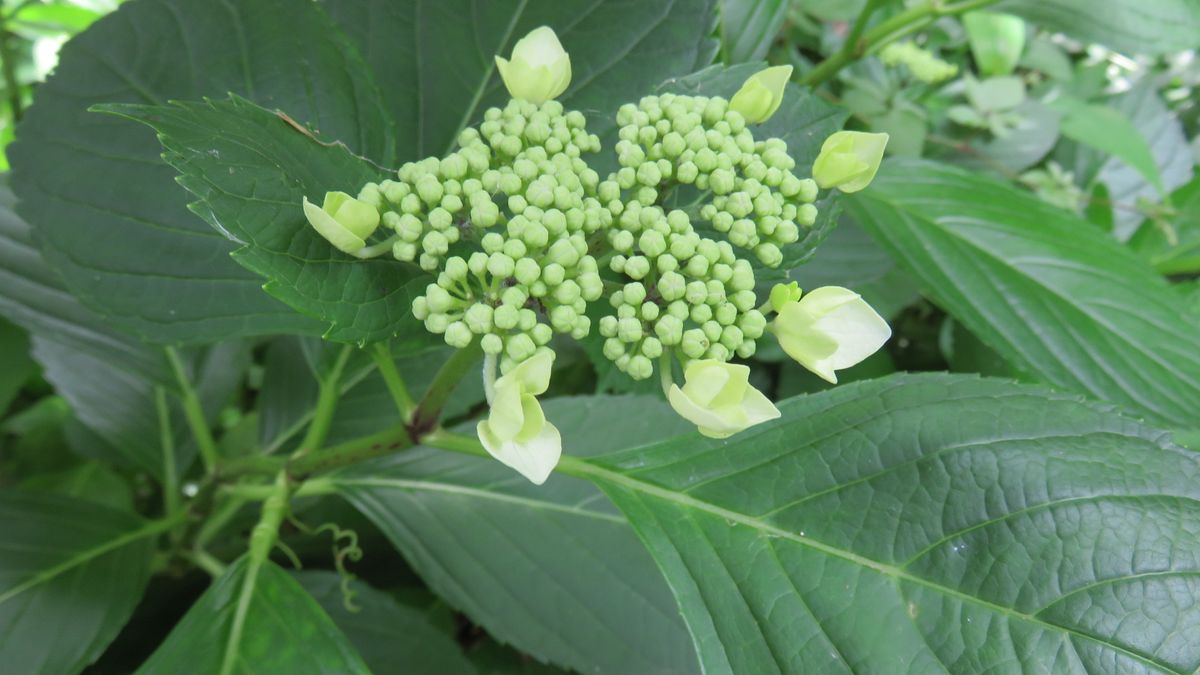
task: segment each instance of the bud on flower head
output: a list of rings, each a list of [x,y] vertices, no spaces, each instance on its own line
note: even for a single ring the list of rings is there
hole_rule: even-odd
[[[711,359],[691,362],[686,368],[684,386],[672,385],[668,394],[671,406],[683,417],[696,424],[701,434],[713,438],[725,438],[756,424],[780,417],[780,412],[764,395],[748,383],[750,369],[743,365],[734,365]]]
[[[538,104],[557,97],[567,88],[571,78],[570,58],[561,45],[553,29],[543,26],[532,31],[514,45],[511,61],[496,55],[495,60],[502,79],[512,97]]]
[[[889,136],[885,133],[871,133],[851,131],[841,131],[833,134],[823,143],[820,153],[813,166],[813,177],[822,189],[838,188],[845,193],[857,192],[867,187],[874,177],[880,165]]]
[[[303,210],[309,222],[318,233],[341,251],[352,254],[366,246],[365,240],[373,233],[380,223],[380,215],[377,209],[365,202],[356,199],[344,192],[327,192],[322,206],[318,207],[303,197]]]
[[[798,301],[783,305],[771,327],[784,351],[803,366],[832,384],[837,382],[835,371],[855,365],[878,350],[891,335],[890,326],[858,294],[843,287],[821,287],[805,295]]]
[[[730,100],[729,107],[744,116],[747,123],[756,124],[764,122],[774,114],[781,104],[785,88],[793,70],[791,64],[767,68],[750,77]]]

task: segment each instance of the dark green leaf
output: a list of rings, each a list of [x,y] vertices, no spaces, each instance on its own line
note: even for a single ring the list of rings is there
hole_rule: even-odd
[[[1200,6],[1190,0],[1007,0],[994,7],[998,11],[1010,12],[1025,17],[1038,27],[1053,32],[1061,32],[1084,42],[1093,42],[1131,54],[1159,54],[1197,47],[1200,33]]]
[[[237,96],[227,100],[155,106],[115,105],[102,108],[153,126],[167,151],[165,159],[181,173],[180,183],[200,199],[191,206],[211,224],[235,240],[249,243],[233,254],[240,263],[269,279],[265,289],[300,311],[328,324],[327,339],[348,342],[376,341],[398,335],[425,335],[424,329],[411,315],[411,299],[429,283],[429,276],[415,266],[388,258],[363,261],[338,251],[309,226],[301,208],[302,198],[321,199],[328,189],[356,193],[365,182],[381,180],[384,173],[338,144],[327,144],[287,123],[282,117]]]
[[[1200,323],[1180,314],[1177,299],[1163,279],[1119,244],[1093,230],[1083,221],[1005,183],[930,162],[888,162],[870,188],[847,200],[851,212],[921,283],[928,295],[992,348],[1034,379],[1117,403],[1167,422],[1186,425],[1200,408]]]
[[[1200,178],[1195,178],[1171,195],[1172,209],[1167,213],[1147,218],[1129,241],[1130,247],[1164,274],[1182,274],[1200,272]]]
[[[285,673],[289,675],[370,673],[358,654],[313,598],[288,574],[269,561],[255,570],[244,556],[232,564],[196,602],[158,649],[138,671],[140,675],[191,673],[221,673],[226,674]],[[248,598],[241,631],[234,631],[235,617],[242,597]]]
[[[0,318],[0,417],[3,415],[27,381],[37,370],[37,365],[30,357],[28,335],[18,327]]]
[[[133,511],[133,496],[131,487],[128,481],[109,467],[97,461],[87,461],[72,468],[52,473],[43,473],[32,476],[20,484],[21,489],[70,497],[81,501],[97,503],[122,511]]]
[[[295,578],[321,606],[354,646],[374,675],[401,675],[413,673],[426,673],[440,675],[475,674],[475,670],[451,635],[434,625],[423,611],[404,604],[384,592],[356,580],[349,585],[353,610],[347,609],[340,576],[332,571],[296,572]]]
[[[501,105],[509,98],[495,70],[494,55],[508,56],[514,43],[531,30],[542,25],[553,27],[572,60],[572,82],[561,99],[565,106],[589,113],[589,130],[602,135],[615,128],[614,111],[623,102],[637,100],[665,78],[710,64],[718,44],[710,37],[716,19],[715,0],[573,0],[502,2],[483,0],[440,0],[434,4],[410,0],[332,0],[322,3],[358,46],[375,73],[389,112],[396,122],[397,157],[407,161],[446,153],[461,129],[478,121],[487,107]]]
[[[586,482],[558,475],[539,487],[491,459],[460,456],[436,450],[419,449],[349,470],[334,477],[342,493],[386,534],[436,593],[484,627],[494,637],[536,657],[583,671],[609,673],[689,673],[695,670],[688,638],[661,577],[623,518]],[[580,456],[643,444],[691,428],[660,401],[641,397],[555,399],[545,403],[546,416],[562,431],[565,453]]]
[[[787,0],[720,0],[720,30],[722,45],[721,49],[723,59],[727,64],[759,60],[765,57],[772,43],[782,27],[790,5]]]
[[[1107,408],[1040,388],[963,376],[917,374],[855,384],[781,403],[783,417],[720,443],[694,436],[563,466],[596,482],[625,512],[661,566],[684,613],[706,673],[992,672],[1192,673],[1200,663],[1200,643],[1189,637],[1200,630],[1200,538],[1200,467],[1196,455],[1171,444],[1165,433],[1147,429]]]
[[[84,307],[64,286],[58,275],[48,267],[34,244],[32,228],[13,211],[15,200],[5,177],[0,182],[0,287],[5,290],[0,296],[0,312],[33,334],[45,336],[75,351],[92,355],[132,375],[136,374],[154,381],[170,382],[170,374],[159,350],[143,346],[136,340],[106,327],[94,313]]]
[[[277,108],[385,164],[393,159],[390,117],[361,57],[314,4],[305,0],[267,0],[223,6],[179,0],[149,0],[125,4],[65,46],[54,76],[38,88],[38,102],[24,118],[17,143],[9,149],[22,213],[39,232],[50,263],[61,272],[69,289],[108,318],[155,341],[209,341],[239,335],[316,330],[319,326],[261,292],[262,280],[227,258],[236,245],[187,211],[185,193],[174,183],[174,171],[159,160],[160,148],[149,132],[122,120],[86,112],[92,104],[114,102],[149,104],[234,92]]]
[[[165,529],[160,523],[148,523],[130,514],[85,501],[16,491],[0,493],[0,522],[5,530],[0,551],[0,647],[6,672],[47,674],[76,673],[99,656],[129,618],[149,578],[154,536]]]

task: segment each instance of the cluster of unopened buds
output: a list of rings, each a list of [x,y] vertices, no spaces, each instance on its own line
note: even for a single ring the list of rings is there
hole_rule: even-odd
[[[412,304],[412,315],[452,347],[482,349],[489,415],[478,427],[479,440],[492,455],[540,485],[561,456],[561,438],[536,399],[548,389],[555,354],[550,345],[556,333],[581,340],[596,332],[603,338],[603,354],[632,379],[646,379],[658,369],[669,404],[708,437],[723,438],[780,415],[774,404],[749,384],[749,367],[728,362],[754,355],[758,339],[771,330],[789,356],[828,381],[875,351],[891,336],[887,324],[855,292],[834,286],[803,293],[795,286],[778,285],[762,305],[756,293],[755,264],[779,267],[787,247],[815,222],[817,189],[860,190],[871,181],[882,157],[886,135],[841,131],[827,139],[809,177],[801,177],[783,139],[756,139],[752,129],[780,108],[791,66],[769,68],[751,77],[732,98],[661,94],[618,109],[617,171],[604,177],[588,166],[587,156],[600,151],[600,139],[587,131],[585,117],[554,100],[571,82],[570,60],[551,28],[535,29],[515,45],[510,61],[496,56],[497,68],[512,97],[507,106],[487,110],[479,126],[462,131],[455,152],[402,165],[394,179],[364,185],[356,196],[330,191],[320,207],[305,200],[304,209],[310,224],[336,248],[361,259],[387,255],[429,271],[435,278]],[[676,189],[704,195],[704,204],[695,210],[665,207]],[[682,365],[683,386],[674,382],[674,363]]]

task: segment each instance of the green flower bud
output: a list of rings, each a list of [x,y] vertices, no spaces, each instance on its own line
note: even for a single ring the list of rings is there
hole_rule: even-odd
[[[505,351],[509,357],[518,362],[525,360],[534,354],[537,350],[537,346],[532,338],[528,335],[521,333],[510,337],[506,342]]]
[[[445,342],[449,345],[460,349],[468,346],[471,342],[473,338],[472,332],[463,321],[454,321],[447,326],[444,336]]]
[[[630,343],[636,342],[643,337],[642,322],[635,318],[623,318],[618,321],[617,337],[623,342]]]
[[[511,330],[517,326],[520,316],[519,309],[515,306],[507,304],[503,304],[494,309],[492,319],[496,328],[503,330]]]
[[[813,177],[818,185],[823,189],[837,188],[846,193],[856,192],[866,187],[874,177],[882,160],[884,151],[889,138],[887,133],[870,133],[851,131],[840,131],[832,135],[825,141],[813,166]]]
[[[626,371],[634,380],[641,380],[649,378],[653,373],[653,363],[646,356],[638,354],[631,357],[627,367]]]
[[[671,346],[678,345],[682,339],[683,329],[683,321],[674,316],[668,314],[662,316],[656,323],[654,329],[658,340],[664,345]]]
[[[787,284],[777,284],[773,286],[770,292],[769,299],[771,306],[774,311],[779,312],[786,305],[793,302],[797,302],[802,297],[802,292],[797,282],[794,281]]]
[[[698,329],[691,329],[684,332],[680,344],[680,348],[687,357],[691,359],[698,359],[703,357],[710,344],[708,339],[702,330]]]
[[[366,246],[365,240],[376,230],[380,222],[380,215],[377,209],[366,202],[358,200],[343,192],[327,192],[322,206],[318,208],[304,197],[302,203],[304,212],[311,226],[337,249],[347,253],[353,253]]]

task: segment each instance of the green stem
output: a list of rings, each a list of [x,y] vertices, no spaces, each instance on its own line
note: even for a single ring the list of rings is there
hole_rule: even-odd
[[[437,373],[413,414],[410,426],[418,435],[433,428],[436,424],[447,400],[464,375],[477,364],[482,353],[478,340],[467,347],[456,350]]]
[[[267,562],[269,554],[277,540],[279,528],[288,509],[289,489],[288,478],[284,472],[280,472],[272,487],[272,493],[263,503],[262,514],[251,535],[246,570],[243,577],[233,620],[220,671],[221,675],[231,675],[238,660],[240,645],[250,604],[253,598],[257,577],[263,565]]]
[[[180,397],[183,410],[207,472],[211,474],[215,469],[219,456],[216,443],[209,427],[199,398],[187,375],[184,365],[177,352],[173,347],[166,347],[165,352],[180,389]]]
[[[296,454],[302,455],[320,448],[328,435],[340,393],[340,378],[353,349],[350,345],[344,345],[338,354],[330,372],[320,379],[318,399],[314,414]]]
[[[411,419],[415,406],[414,402],[391,355],[390,344],[385,341],[372,345],[372,357],[401,415],[402,420],[407,422]]]
[[[155,397],[155,404],[160,430],[160,444],[163,457],[163,505],[165,514],[169,517],[173,517],[181,511],[181,503],[175,453],[175,445],[170,420],[170,413],[165,389],[158,385],[154,389]]]
[[[183,556],[197,567],[203,570],[215,579],[220,577],[225,573],[227,566],[219,559],[203,550],[194,550],[189,552],[184,553]]]
[[[239,512],[246,503],[245,498],[233,497],[222,503],[207,519],[196,534],[192,548],[197,551],[203,551],[216,536]]]
[[[869,19],[879,7],[881,0],[868,0],[860,12],[848,35],[841,51],[847,53],[852,56],[859,56],[864,50],[864,46],[859,42],[863,32]]]
[[[220,489],[223,493],[241,500],[267,500],[274,494],[275,487],[271,485],[238,484],[226,486]],[[335,484],[331,479],[319,477],[306,480],[290,495],[294,497],[303,497],[327,495],[335,492]]]
[[[664,395],[669,398],[671,389],[674,384],[672,369],[671,351],[665,349],[660,357],[659,367],[661,384]]]
[[[293,459],[288,464],[288,473],[295,478],[303,478],[313,474],[327,471],[344,466],[406,449],[414,445],[408,425],[400,425],[378,433],[356,439]]]
[[[222,479],[234,478],[245,475],[273,475],[284,468],[287,462],[286,458],[270,455],[253,455],[223,461],[219,468],[219,474]]]
[[[866,54],[927,25],[941,17],[955,15],[983,8],[999,0],[965,0],[944,5],[943,0],[929,0],[925,3],[912,7],[881,22],[855,39],[849,49],[845,48],[821,62],[801,79],[801,83],[813,87],[829,80],[841,70]],[[870,2],[863,10],[864,14],[873,10]],[[866,24],[861,13],[858,20]]]

